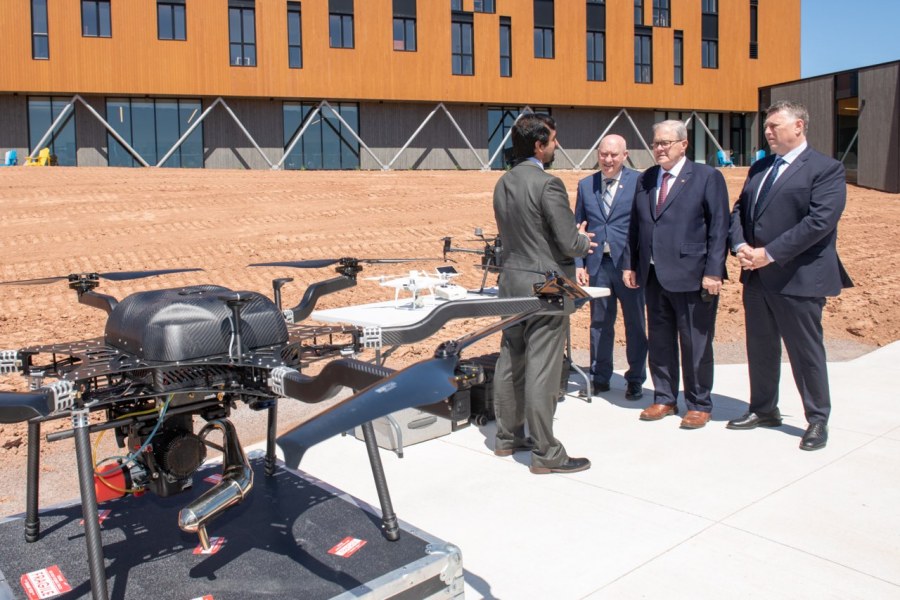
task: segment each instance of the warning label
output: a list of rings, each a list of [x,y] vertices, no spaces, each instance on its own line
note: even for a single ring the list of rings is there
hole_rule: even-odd
[[[57,566],[55,565],[47,568],[21,575],[20,582],[29,600],[34,600],[52,598],[72,590],[72,588]]]
[[[347,536],[327,552],[340,557],[348,558],[364,546],[367,542],[363,540]]]

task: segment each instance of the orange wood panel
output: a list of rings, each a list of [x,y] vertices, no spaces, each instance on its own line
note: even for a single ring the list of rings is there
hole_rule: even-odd
[[[328,0],[302,0],[303,69],[288,69],[286,0],[256,0],[257,67],[234,67],[229,64],[227,0],[187,0],[187,41],[157,40],[156,0],[112,0],[112,38],[81,37],[80,0],[49,0],[50,61],[31,59],[30,0],[3,0],[5,10],[0,11],[0,38],[4,41],[5,63],[0,72],[0,93],[211,96],[482,103],[486,104],[619,107],[687,110],[756,111],[757,87],[799,78],[800,0],[759,0],[759,60],[749,60],[749,0],[719,1],[719,69],[700,68],[700,0],[671,0],[671,28],[653,28],[653,84],[634,84],[634,29],[632,0],[607,0],[607,82],[586,81],[585,0],[556,0],[554,60],[533,58],[533,4],[528,0],[497,0],[496,14],[474,14],[475,76],[451,75],[450,0],[418,0],[416,53],[392,50],[392,0],[355,0],[355,48],[345,50],[328,47]],[[511,17],[513,77],[499,77],[499,16]],[[673,38],[675,29],[684,31],[684,86],[673,84]],[[645,24],[652,21],[652,1],[646,1]],[[474,0],[465,0],[464,7],[471,9]]]

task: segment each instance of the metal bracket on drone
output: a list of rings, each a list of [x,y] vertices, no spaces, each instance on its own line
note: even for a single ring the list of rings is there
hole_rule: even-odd
[[[22,361],[19,355],[19,352],[15,350],[4,350],[0,352],[0,374],[6,375],[19,372],[22,368]]]
[[[86,305],[103,310],[109,314],[115,307],[118,303],[118,300],[112,296],[98,293],[93,291],[99,284],[100,273],[81,273],[68,275],[68,285],[70,289],[76,290],[79,302]]]
[[[322,296],[353,287],[357,284],[356,275],[363,270],[357,259],[349,258],[342,258],[336,270],[341,276],[324,281],[311,284],[306,290],[299,304],[292,308],[284,310],[286,320],[290,323],[299,323],[306,319],[313,311],[318,300]]]

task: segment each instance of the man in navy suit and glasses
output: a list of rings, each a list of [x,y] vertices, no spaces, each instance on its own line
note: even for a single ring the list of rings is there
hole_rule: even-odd
[[[654,403],[640,414],[641,420],[654,421],[677,413],[677,399],[679,392],[679,361],[684,382],[684,398],[687,410],[681,422],[682,429],[700,429],[709,421],[712,408],[711,390],[713,382],[713,341],[718,298],[724,276],[729,222],[729,202],[724,178],[718,170],[706,165],[693,163],[685,157],[688,144],[686,127],[681,121],[670,120],[655,124],[652,147],[658,165],[642,173],[638,181],[629,230],[629,247],[623,259],[623,280],[629,288],[645,287],[648,319],[649,366],[654,388]]]
[[[578,186],[575,214],[576,223],[588,222],[588,231],[595,234],[594,240],[598,245],[597,251],[583,258],[576,257],[576,276],[578,284],[610,288],[611,295],[591,301],[590,348],[590,371],[593,390],[600,392],[609,391],[613,367],[613,356],[617,302],[621,303],[626,335],[626,355],[629,368],[626,372],[626,400],[636,400],[642,397],[642,385],[646,378],[647,340],[645,325],[645,303],[643,289],[633,289],[626,287],[622,279],[622,259],[626,249],[629,225],[639,172],[624,167],[628,152],[625,139],[617,134],[604,136],[598,147],[598,162],[600,171],[581,180]]]
[[[805,140],[810,116],[803,105],[780,100],[767,109],[765,136],[773,155],[753,164],[731,215],[730,246],[741,262],[750,389],[749,411],[744,415],[727,423],[729,429],[751,429],[758,426],[777,427],[783,423],[778,404],[782,339],[787,350],[794,378],[802,399],[808,427],[800,444],[802,450],[815,450],[825,447],[828,438],[827,424],[831,406],[821,319],[826,296],[837,296],[843,288],[853,286],[836,253],[837,225],[846,203],[845,171],[841,163],[810,148]]]

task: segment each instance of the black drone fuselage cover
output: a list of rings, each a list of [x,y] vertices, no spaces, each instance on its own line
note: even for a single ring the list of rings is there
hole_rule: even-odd
[[[189,361],[236,353],[232,310],[226,303],[226,299],[238,296],[245,301],[240,310],[240,326],[241,346],[243,351],[288,343],[288,333],[284,317],[273,302],[259,293],[248,291],[233,291],[225,287],[210,285],[200,285],[181,288],[140,292],[130,295],[117,304],[107,319],[105,338],[107,344],[147,361],[172,362]]]

